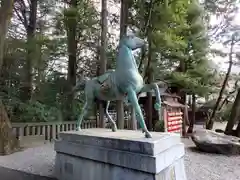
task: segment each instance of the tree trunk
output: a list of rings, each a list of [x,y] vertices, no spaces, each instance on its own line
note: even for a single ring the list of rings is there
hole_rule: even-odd
[[[240,121],[239,119],[238,125],[236,131],[236,136],[240,138]]]
[[[142,27],[143,36],[147,36],[149,35],[149,31],[151,22],[152,14],[155,0],[154,2],[154,0],[150,0],[150,2],[147,2],[148,6],[147,4],[146,9],[148,9],[148,13],[147,11],[145,18],[144,27]],[[146,50],[145,46],[141,48],[141,53],[140,60],[139,64],[138,69],[140,72],[140,74],[142,70],[141,70],[144,63],[144,62],[146,55]],[[146,74],[144,76],[144,80],[146,75]],[[146,73],[146,71],[144,72]]]
[[[184,110],[184,115],[182,127],[182,136],[185,137],[186,137],[186,123],[188,120],[188,108],[186,100],[186,92],[182,91],[182,93],[180,89],[178,89],[179,96],[181,97],[180,102],[181,103],[185,105]],[[185,60],[181,59],[183,60],[180,60],[180,66],[179,68],[180,72],[184,72],[183,73],[187,71]]]
[[[3,64],[4,50],[5,39],[7,32],[10,20],[11,20],[12,15],[13,3],[15,1],[11,0],[3,0],[1,1],[0,18],[0,72]]]
[[[128,1],[126,0],[121,0],[121,5],[120,22],[120,40],[124,34],[125,35],[127,31],[128,15]],[[119,129],[123,129],[124,127],[124,108],[123,101],[117,101],[117,124]]]
[[[30,0],[30,5],[29,3],[30,8],[29,19],[28,25],[26,21],[27,26],[25,26],[27,34],[27,52],[25,68],[24,79],[24,83],[21,89],[21,93],[20,95],[22,100],[25,101],[30,100],[31,98],[32,92],[33,70],[32,61],[36,58],[35,55],[35,47],[36,49],[35,40],[36,29],[37,19],[37,4],[38,4],[37,0]],[[27,18],[26,14],[24,14],[25,18]]]
[[[238,84],[239,80],[236,80],[235,83],[233,90],[234,88],[234,90],[230,92],[229,93],[225,98],[220,105],[218,109],[220,111],[226,103],[226,105],[227,105],[229,101],[228,99],[238,90]]]
[[[153,103],[152,92],[147,92],[147,98],[146,119],[145,119],[148,130],[153,130],[153,115],[152,117],[153,109]],[[146,69],[146,74],[145,72],[147,79],[147,84],[151,84],[153,80],[153,76],[152,59],[153,52],[152,49],[152,44],[150,36],[148,36],[148,42],[149,46],[148,55],[148,61]]]
[[[130,122],[131,120],[131,129],[133,130],[137,130],[137,122],[135,114],[135,110],[133,106],[131,104],[129,108],[131,108],[129,110],[131,113]]]
[[[231,46],[229,56],[229,65],[228,70],[226,74],[225,78],[223,82],[223,84],[219,93],[219,95],[216,103],[213,109],[213,111],[210,118],[207,123],[206,125],[206,129],[210,129],[211,130],[213,128],[214,120],[215,115],[218,109],[220,103],[222,99],[223,93],[227,84],[231,71],[233,63],[233,58],[232,58],[234,42],[234,37],[232,36]]]
[[[74,15],[67,18],[67,27],[66,25],[67,31],[67,35],[68,55],[68,72],[67,77],[69,89],[69,91],[75,86],[76,82],[76,74],[77,64],[76,66],[77,58],[77,42],[76,37],[77,25],[76,14],[74,14]],[[67,120],[72,120],[73,118],[72,114],[73,110],[73,96],[72,94],[67,97],[67,100],[65,118]],[[70,3],[70,8],[75,9],[77,8],[77,0],[71,0]]]
[[[145,121],[147,121],[146,123],[148,130],[152,131],[153,129],[153,115],[152,117],[153,109],[153,103],[152,92],[147,92],[147,106],[146,117]],[[152,77],[152,73],[153,72],[149,72],[149,75],[148,80],[149,78],[148,84],[150,80],[151,82]],[[150,70],[152,71],[152,69],[148,69]]]
[[[74,87],[76,83],[76,72],[77,64],[76,66],[77,58],[77,42],[76,38],[77,24],[76,15],[73,17],[71,17],[67,20],[69,21],[68,24],[67,38],[68,42],[68,74],[67,78],[71,87]],[[77,8],[77,0],[71,0],[70,3],[70,8]]]
[[[19,147],[19,143],[12,131],[11,123],[4,105],[1,99],[0,100],[0,154],[3,155],[9,154],[13,152]],[[12,15],[13,4],[13,0],[3,0],[1,1],[0,14],[0,73],[2,70],[3,60],[4,54],[4,50],[5,40],[8,28]]]
[[[189,118],[188,117],[188,108],[186,100],[186,94],[185,91],[181,97],[183,104],[185,105],[183,115],[184,113],[184,116],[182,126],[182,137],[186,137],[187,133],[186,135],[186,126]]]
[[[101,38],[100,55],[100,64],[99,62],[100,68],[100,75],[104,74],[106,72],[107,60],[106,49],[107,51],[107,30],[108,32],[107,25],[108,27],[107,18],[107,0],[102,0],[101,3],[102,3],[101,18]],[[104,105],[101,101],[99,104],[99,113],[100,127],[103,128],[105,127],[104,114]]]
[[[229,96],[228,98],[228,96],[226,97],[225,98],[219,106],[218,111],[220,111],[228,101]]]
[[[234,134],[233,129],[233,128],[239,117],[240,113],[240,89],[239,87],[238,92],[233,105],[232,108],[229,120],[228,121],[226,128],[224,133],[227,135],[232,135]]]
[[[194,94],[192,94],[192,105],[191,103],[192,109],[192,116],[189,127],[187,133],[193,133],[194,123],[195,125],[195,120],[196,106],[196,95]]]
[[[39,57],[37,57],[38,63],[36,69],[37,74],[36,77],[36,83],[35,83],[36,85],[34,93],[35,96],[32,98],[35,100],[37,100],[41,90],[40,89],[42,82],[43,84],[44,78],[44,64],[42,60],[43,60],[42,54],[43,55],[42,51],[43,47],[43,44],[39,44],[38,46],[37,44],[36,50],[37,48],[37,53],[39,53]],[[42,29],[41,25],[40,28],[40,32],[38,32],[42,35],[44,35]]]

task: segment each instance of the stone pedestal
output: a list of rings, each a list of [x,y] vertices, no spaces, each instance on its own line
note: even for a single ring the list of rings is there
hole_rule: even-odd
[[[144,134],[139,131],[123,130],[119,130],[116,132],[112,132],[108,129],[97,129],[85,129],[79,132],[73,131],[60,133],[60,140],[56,141],[55,146],[56,155],[55,170],[56,177],[60,180],[186,180],[183,155],[184,157],[184,145],[181,143],[179,134],[162,133],[152,132],[153,138],[149,139],[144,138]]]

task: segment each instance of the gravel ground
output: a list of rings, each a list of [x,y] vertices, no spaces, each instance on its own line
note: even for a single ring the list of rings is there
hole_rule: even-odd
[[[190,139],[183,139],[186,149],[185,162],[185,166],[188,180],[240,180],[240,156],[233,156],[229,157],[222,155],[209,154],[196,151],[193,144]],[[26,172],[43,176],[53,177],[53,169],[54,163],[55,153],[53,149],[53,144],[48,143],[42,146],[31,148],[26,149],[23,151],[15,153],[11,155],[5,156],[0,157],[0,166],[7,168],[14,169]]]
[[[53,171],[55,156],[55,152],[53,149],[53,143],[52,145],[51,143],[40,146],[26,149],[22,151],[9,155],[0,157],[0,166],[7,168],[18,170],[25,172],[34,174],[42,176],[53,177]]]
[[[222,155],[212,154],[205,153],[197,151],[194,146],[190,139],[183,139],[186,148],[185,161],[185,166],[188,179],[189,180],[240,180],[240,156],[230,156],[230,157]]]

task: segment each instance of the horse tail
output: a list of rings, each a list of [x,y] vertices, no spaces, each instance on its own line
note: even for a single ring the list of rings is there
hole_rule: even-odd
[[[73,86],[72,93],[76,93],[75,92],[83,90],[85,88],[86,82],[88,80],[84,79],[79,81],[78,81],[74,87]]]
[[[96,102],[94,103],[101,104],[102,104],[102,106],[104,110],[105,113],[107,106],[107,101],[105,100],[101,100],[96,98],[94,101]]]

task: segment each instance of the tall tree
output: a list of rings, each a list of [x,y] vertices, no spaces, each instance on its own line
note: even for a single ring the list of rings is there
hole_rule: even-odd
[[[213,44],[220,43],[218,44],[223,44],[223,46],[231,46],[229,42],[231,42],[231,37],[233,32],[235,28],[233,28],[234,24],[234,20],[238,12],[239,7],[238,6],[239,1],[237,0],[227,1],[223,1],[219,0],[213,1],[206,0],[204,1],[204,5],[206,12],[206,16],[209,21],[211,16],[212,17],[217,19],[219,20],[214,23],[210,24],[210,20],[208,26],[209,36],[212,43]],[[219,109],[219,105],[222,99],[225,88],[228,81],[232,66],[232,54],[229,53],[229,67],[227,72],[223,83],[217,100],[211,115],[210,119],[207,121],[206,126],[207,129],[212,129],[214,121],[214,120],[216,114]],[[217,48],[217,50],[213,49],[212,54],[216,54],[219,56],[226,56],[226,53]]]
[[[28,1],[20,0],[15,2],[14,11],[20,21],[23,25],[25,29],[27,35],[26,54],[26,62],[24,65],[25,72],[23,77],[24,81],[22,85],[21,92],[21,98],[24,102],[31,99],[33,82],[33,62],[36,57],[35,56],[36,47],[36,43],[35,39],[37,26],[37,14],[38,0],[32,0]]]
[[[121,4],[120,19],[120,40],[125,34],[126,36],[128,21],[128,13],[129,9],[128,8],[129,2],[126,0],[121,0]],[[117,101],[117,122],[118,128],[123,129],[124,127],[124,106],[123,101],[119,101],[121,100]]]
[[[13,0],[5,1],[7,0],[2,0],[1,3],[0,14],[1,12],[0,21],[0,53],[0,71],[1,71],[3,63],[4,49],[5,40],[9,25],[10,21],[10,20],[12,16]]]
[[[11,153],[17,148],[19,144],[18,144],[17,140],[13,134],[12,135],[11,123],[4,105],[2,101],[2,99],[0,99],[0,154],[3,155]],[[8,29],[12,15],[13,5],[14,1],[12,0],[3,0],[1,1],[0,14],[0,72],[2,72],[3,58],[4,52],[5,40]]]
[[[76,0],[71,0],[69,3],[69,9],[65,11],[66,19],[65,24],[66,22],[67,41],[68,61],[68,71],[67,78],[69,85],[69,89],[71,89],[75,86],[76,82],[77,59],[77,41],[76,37],[77,33],[77,6],[78,1]],[[67,100],[68,102],[66,108],[69,109],[65,112],[69,112],[66,115],[66,119],[70,119],[74,118],[72,116],[73,109],[72,111],[73,101],[73,97],[74,96],[70,95]]]
[[[106,55],[107,47],[107,33],[108,29],[107,28],[108,24],[107,19],[107,0],[102,0],[101,2],[102,6],[101,15],[101,38],[100,55],[100,59],[99,63],[100,67],[100,75],[105,73],[106,72],[107,60],[107,53]],[[104,109],[102,101],[99,105],[99,106],[100,127],[104,128],[105,126],[104,113]]]
[[[147,36],[148,45],[147,60],[147,64],[145,70],[144,78],[146,81],[146,83],[150,84],[153,82],[154,78],[154,70],[153,66],[154,64],[153,59],[157,57],[154,57],[155,53],[153,46],[153,42],[152,38],[153,31],[152,26],[153,28],[152,21],[152,17],[154,2],[153,0],[152,0],[145,4],[146,6],[147,12],[144,18],[145,23],[144,21],[145,26],[143,30],[143,35],[146,36]],[[147,92],[147,101],[145,105],[146,119],[145,117],[147,127],[149,130],[153,130],[155,122],[153,122],[153,115],[152,117],[153,111],[153,105],[152,107],[153,101],[152,92]],[[144,59],[146,49],[144,48],[142,48],[141,60],[139,65],[139,69],[141,69],[141,66]]]
[[[68,13],[68,19],[66,24],[67,32],[67,37],[68,55],[68,73],[67,78],[71,87],[75,86],[76,82],[76,73],[77,65],[76,67],[77,59],[77,42],[76,38],[77,24],[77,0],[71,0],[69,6],[71,12]]]
[[[185,20],[187,3],[184,1],[152,0],[150,1],[136,1],[134,4],[134,11],[131,10],[131,14],[130,27],[134,30],[138,30],[142,36],[148,40],[148,44],[147,53],[143,53],[140,57],[139,70],[143,72],[144,76],[144,80],[150,83],[155,79],[164,80],[167,73],[170,73],[172,70],[174,65],[179,63],[179,59],[184,59],[183,57],[179,57],[184,53],[181,52],[186,43],[183,39],[180,33],[184,29],[186,25]],[[148,122],[148,128],[152,129],[152,100],[151,93],[148,93],[148,97],[147,104],[145,108]]]
[[[226,128],[225,129],[225,134],[230,135],[234,135],[240,137],[240,119],[239,121],[240,113],[240,89],[238,83],[238,79],[235,83],[235,87],[237,91],[237,94],[233,104]],[[232,44],[233,44],[238,47],[239,47],[240,40],[240,36],[239,31],[236,31],[233,38],[232,39]],[[238,63],[240,59],[239,53],[236,53],[235,51],[235,57],[237,61]],[[233,128],[238,119],[239,122],[236,131],[233,130]],[[231,58],[233,58],[232,56]]]
[[[228,135],[236,135],[236,134],[233,129],[234,126],[240,116],[240,88],[238,88],[238,92],[234,102],[232,106],[232,108],[230,116],[224,133]],[[239,126],[238,124],[237,132],[239,133]],[[238,133],[237,135],[239,135]]]
[[[236,136],[240,138],[240,121],[238,121],[238,124],[236,129]],[[239,100],[240,98],[238,100],[239,101],[238,103],[240,103],[240,100]],[[240,90],[239,90],[240,91]],[[239,93],[240,93],[240,92]],[[240,106],[240,105],[239,106]]]
[[[192,116],[190,120],[190,125],[187,131],[188,133],[192,133],[193,131],[195,121],[196,99],[196,94],[203,96],[206,92],[203,92],[209,89],[205,85],[211,81],[204,82],[204,78],[208,72],[208,64],[207,53],[209,53],[209,41],[207,37],[206,24],[204,20],[204,11],[197,0],[191,0],[188,6],[187,12],[187,16],[186,18],[188,26],[185,31],[184,36],[188,44],[185,53],[187,58],[184,60],[185,68],[185,74],[194,82],[195,80],[196,84],[194,86],[188,85],[187,93],[192,95]]]
[[[209,120],[208,120],[206,125],[206,129],[212,129],[214,124],[214,119],[215,115],[218,110],[220,103],[222,100],[224,91],[226,87],[228,80],[230,76],[231,71],[233,64],[233,49],[235,41],[234,36],[234,34],[231,39],[231,44],[229,55],[229,66],[226,74],[220,91],[215,105],[213,109],[212,113]]]

